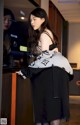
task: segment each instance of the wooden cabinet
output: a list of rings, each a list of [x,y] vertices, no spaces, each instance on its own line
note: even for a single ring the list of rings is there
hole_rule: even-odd
[[[7,73],[9,74],[3,74],[2,85],[2,96],[1,101],[2,99],[1,104],[1,118],[7,118],[7,124],[10,125],[11,113],[11,92],[12,86],[11,81],[12,77],[11,73]]]
[[[25,80],[20,77],[21,76],[16,75],[16,73],[5,73],[3,74],[2,91],[2,96],[1,115],[2,118],[7,118],[7,125],[31,125],[35,124],[33,122],[33,110],[32,101],[31,86],[29,79],[27,79]]]

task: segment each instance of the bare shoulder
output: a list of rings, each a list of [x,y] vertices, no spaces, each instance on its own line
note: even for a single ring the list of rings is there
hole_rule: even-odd
[[[54,37],[52,33],[49,29],[47,29],[41,34],[41,38],[45,39],[43,38],[49,38],[50,40],[50,37],[53,41],[54,39]]]

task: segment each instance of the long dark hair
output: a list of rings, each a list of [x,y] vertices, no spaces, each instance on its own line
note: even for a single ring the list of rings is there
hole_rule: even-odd
[[[14,15],[12,11],[13,10],[7,9],[9,8],[4,8],[4,16],[9,15],[10,15],[12,24],[11,25],[9,29],[10,29],[13,23],[16,22]]]
[[[4,16],[9,15],[11,16],[12,21],[15,21],[15,18],[13,13],[10,9],[6,8],[4,8]]]
[[[51,29],[49,23],[48,17],[46,11],[44,9],[40,8],[37,8],[35,9],[30,13],[28,22],[29,24],[29,42],[33,44],[35,46],[39,45],[38,44],[38,41],[40,38],[41,33],[44,32],[45,28],[49,29],[53,34],[55,37],[55,35]],[[43,24],[41,26],[41,30],[40,31],[38,30],[33,30],[33,27],[32,29],[30,18],[31,14],[35,16],[40,18],[44,18],[45,20]]]
[[[11,19],[12,23],[9,29],[7,30],[5,30],[3,31],[4,35],[4,40],[7,33],[9,36],[14,23],[16,22],[15,17],[13,13],[10,9],[6,8],[4,8],[4,15],[2,16],[10,15],[11,17]]]

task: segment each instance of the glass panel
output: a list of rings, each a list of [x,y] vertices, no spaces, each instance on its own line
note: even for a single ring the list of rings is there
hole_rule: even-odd
[[[3,45],[3,71],[5,72],[17,70],[22,67],[26,66],[28,62],[28,54],[27,49],[28,33],[28,26],[27,22],[29,13],[38,5],[34,2],[30,2],[29,0],[4,0],[4,9],[5,7],[4,11],[3,28],[4,32],[3,33],[4,38]]]

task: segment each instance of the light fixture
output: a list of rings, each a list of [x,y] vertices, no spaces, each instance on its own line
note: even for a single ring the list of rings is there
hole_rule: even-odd
[[[21,20],[25,20],[25,17],[22,16],[21,18],[20,16]]]

